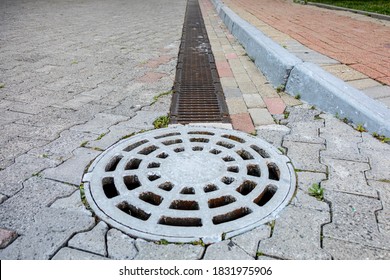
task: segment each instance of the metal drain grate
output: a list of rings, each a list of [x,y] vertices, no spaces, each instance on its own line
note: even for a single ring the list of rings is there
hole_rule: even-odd
[[[289,202],[295,190],[295,176],[293,168],[288,159],[267,142],[240,132],[222,129],[199,127],[181,127],[150,131],[122,141],[113,146],[96,159],[84,177],[86,196],[91,207],[101,219],[133,236],[153,240],[164,239],[173,242],[188,242],[201,239],[206,243],[215,242],[244,232],[275,218],[276,214]]]
[[[182,39],[179,54],[170,115],[171,117],[171,123],[180,123],[184,124],[192,122],[229,122],[228,111],[218,74],[199,5],[198,0],[189,0],[187,4],[187,9],[183,29]]]

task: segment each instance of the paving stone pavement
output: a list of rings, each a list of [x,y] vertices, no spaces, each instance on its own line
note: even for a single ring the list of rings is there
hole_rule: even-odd
[[[169,112],[170,96],[161,97],[152,105],[154,97],[171,89],[175,72],[176,61],[185,9],[185,1],[174,0],[162,1],[123,0],[47,1],[20,0],[0,3],[2,27],[0,31],[1,49],[0,82],[5,85],[0,91],[0,125],[5,133],[1,134],[0,171],[0,236],[1,240],[0,259],[217,259],[390,259],[390,146],[338,119],[273,88],[246,55],[244,50],[223,25],[209,0],[200,1],[207,29],[219,72],[231,115],[233,128],[251,133],[271,143],[289,156],[297,174],[297,191],[290,203],[275,220],[243,234],[214,244],[167,244],[163,241],[151,242],[127,235],[97,219],[83,204],[80,195],[81,176],[91,160],[115,142],[143,130],[152,129],[154,119]],[[324,189],[323,199],[310,195],[314,184]]]

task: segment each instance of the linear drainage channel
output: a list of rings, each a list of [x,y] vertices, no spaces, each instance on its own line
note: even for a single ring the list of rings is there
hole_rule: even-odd
[[[279,211],[288,204],[295,190],[295,174],[289,159],[268,143],[255,137],[237,131],[197,126],[180,126],[146,132],[121,141],[104,152],[95,160],[84,177],[84,183],[87,200],[96,215],[109,224],[132,236],[152,240],[164,239],[171,242],[189,242],[201,239],[206,243],[216,242],[240,234],[276,218]]]
[[[213,56],[199,5],[198,0],[188,0],[187,7],[177,65],[176,72],[176,76],[173,91],[172,103],[170,113],[170,119],[172,124],[180,123],[182,124],[208,122],[230,122],[226,103]]]

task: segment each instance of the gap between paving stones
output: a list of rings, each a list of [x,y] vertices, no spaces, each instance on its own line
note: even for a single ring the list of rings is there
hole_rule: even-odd
[[[219,0],[212,0],[216,10],[220,17],[234,36],[241,42],[249,56],[254,60],[256,65],[264,74],[274,87],[278,87],[282,86],[286,92],[293,96],[300,95],[302,99],[317,106],[328,113],[336,114],[342,118],[347,118],[356,124],[362,124],[365,128],[371,132],[390,136],[390,110],[384,105],[377,101],[370,98],[362,92],[354,88],[348,84],[325,71],[315,64],[308,62],[304,62],[274,42],[251,24],[241,18]]]

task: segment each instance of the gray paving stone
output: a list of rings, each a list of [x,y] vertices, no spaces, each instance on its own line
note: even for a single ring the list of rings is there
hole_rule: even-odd
[[[314,121],[316,117],[320,114],[320,111],[310,109],[310,106],[306,105],[301,105],[299,106],[289,107],[285,110],[290,113],[289,114],[287,121],[290,123],[303,122],[309,122]]]
[[[123,116],[119,116],[110,114],[101,113],[97,115],[96,114],[95,118],[85,124],[72,127],[71,130],[85,132],[90,133],[94,133],[99,135],[103,133],[107,133],[109,127],[122,121],[126,121],[128,118]]]
[[[51,159],[59,164],[73,156],[73,151],[78,148],[79,148],[82,143],[96,139],[99,135],[95,134],[81,132],[78,132],[70,130],[66,130],[60,134],[59,138],[51,142],[46,145],[30,150],[29,153],[38,156]]]
[[[266,106],[263,100],[259,94],[257,93],[253,94],[243,94],[243,97],[246,104],[248,108],[265,108]]]
[[[10,197],[20,191],[23,187],[22,183],[31,177],[38,175],[43,170],[50,167],[55,166],[51,160],[47,159],[24,154],[15,159],[15,163],[4,170],[0,171],[0,176],[2,179],[0,182],[0,191],[1,193]]]
[[[381,86],[371,87],[363,90],[363,91],[365,94],[375,99],[387,97],[390,97],[390,88],[389,86],[385,86],[379,85]]]
[[[66,247],[65,247],[60,250],[53,256],[52,260],[108,260],[108,258],[103,257],[99,255],[93,254],[86,252]]]
[[[298,142],[283,141],[283,147],[287,148],[287,155],[292,161],[293,165],[296,170],[307,171],[321,172],[326,173],[326,166],[320,163],[319,157],[320,155],[320,151],[325,149],[325,145],[321,144],[314,144]]]
[[[229,113],[230,114],[236,114],[245,113],[248,111],[247,106],[243,98],[244,97],[233,97],[225,99],[228,107]]]
[[[69,239],[68,246],[70,247],[89,252],[103,256],[107,256],[107,252],[106,248],[105,237],[108,230],[108,225],[101,221],[91,230],[87,232],[81,233],[76,234],[70,241]]]
[[[321,182],[321,187],[324,181],[327,177],[325,173],[309,172],[298,172],[296,173],[298,184],[298,188],[296,193],[291,202],[291,204],[298,207],[303,208],[311,209],[326,212],[324,211],[329,211],[329,207],[327,203],[320,201],[314,197],[309,195],[308,189],[312,187],[314,183],[315,184],[320,184]]]
[[[42,172],[42,175],[47,178],[75,185],[77,186],[80,185],[83,174],[85,169],[90,162],[100,154],[100,152],[89,149],[83,148],[78,148],[73,152],[74,156],[60,165],[54,168],[47,169]]]
[[[325,151],[321,151],[321,157],[328,157],[338,159],[343,159],[347,160],[367,162],[368,160],[366,156],[361,153],[359,149],[359,145],[362,141],[361,133],[353,129],[350,125],[346,124],[339,120],[329,115],[321,115],[325,120],[325,127],[320,129],[320,136],[326,140],[327,149]]]
[[[272,125],[268,125],[260,126],[256,127],[257,136],[265,140],[270,143],[276,147],[281,147],[282,145],[283,137],[289,133],[290,133],[290,129],[286,126],[274,124],[270,124]]]
[[[167,111],[147,111],[141,110],[143,111],[138,111],[135,117],[133,117],[127,125],[130,127],[137,129],[138,131],[143,130],[153,129],[154,127],[153,123],[158,117],[162,116],[167,115]]]
[[[136,239],[136,246],[139,252],[135,259],[138,260],[196,260],[201,259],[204,252],[205,248],[199,245],[183,244],[174,244],[160,245],[140,239]]]
[[[321,137],[319,137],[319,129],[325,126],[323,120],[315,120],[317,121],[307,122],[299,122],[289,123],[288,126],[291,130],[290,134],[285,136],[284,139],[286,141],[300,142],[318,144],[325,144],[325,139]]]
[[[29,224],[29,228],[24,234],[20,236],[11,244],[0,252],[0,259],[37,259],[41,260],[46,259],[50,259],[67,241],[74,233],[90,229],[94,224],[94,219],[84,213],[69,211],[63,209],[47,208],[47,211],[42,212],[36,216],[33,223]]]
[[[388,260],[390,257],[390,250],[383,250],[376,248],[366,246],[359,244],[348,242],[341,240],[330,238],[325,237],[323,240],[323,246],[324,250],[328,252],[336,260]]]
[[[268,239],[260,241],[258,251],[267,256],[285,259],[330,259],[330,255],[320,248],[320,242],[321,225],[330,221],[329,213],[303,208],[292,206],[288,206],[280,213],[280,217],[275,220],[275,226],[273,232],[272,237]]]
[[[203,258],[205,260],[252,260],[255,258],[249,254],[242,249],[231,240],[224,240],[226,241],[219,242],[208,246],[206,250],[205,254]]]
[[[267,225],[263,225],[250,231],[240,235],[232,238],[231,240],[249,255],[255,258],[257,254],[257,250],[260,240],[263,240],[269,238],[271,233],[271,227]]]
[[[356,162],[344,160],[331,159],[327,158],[322,158],[321,162],[327,166],[328,166],[328,174],[329,172],[328,180],[322,183],[322,187],[328,190],[338,191],[343,192],[354,194],[369,196],[374,198],[378,198],[377,192],[374,188],[368,185],[365,176],[364,172],[370,169],[370,166],[366,163]]]
[[[0,227],[10,228],[15,230],[22,234],[28,229],[29,224],[33,223],[37,215],[38,215],[59,197],[67,196],[74,192],[75,188],[69,185],[45,179],[36,176],[29,179],[23,183],[23,188],[15,195],[8,199],[0,205]]]
[[[380,210],[376,212],[376,215],[380,232],[388,234],[390,237],[390,181],[383,182],[377,181],[369,180],[367,184],[374,188],[378,191],[379,198],[381,202],[383,208]]]
[[[114,259],[120,260],[129,259],[133,259],[137,254],[137,250],[135,246],[135,240],[124,234],[118,230],[114,229],[110,229],[107,234],[107,247],[108,257]]]
[[[387,237],[379,232],[376,220],[375,212],[382,208],[381,202],[377,199],[349,194],[336,192],[327,191],[325,194],[325,199],[331,201],[332,219],[332,223],[324,225],[323,230],[323,235],[326,237],[352,242],[367,246],[390,250],[390,244]]]
[[[242,98],[243,96],[243,95],[240,89],[236,87],[224,87],[223,89],[225,97],[228,99],[233,98]]]
[[[361,153],[369,158],[369,162],[371,169],[371,170],[366,171],[366,178],[372,180],[390,180],[390,150],[385,149],[381,151],[379,150],[365,150],[361,149]]]

